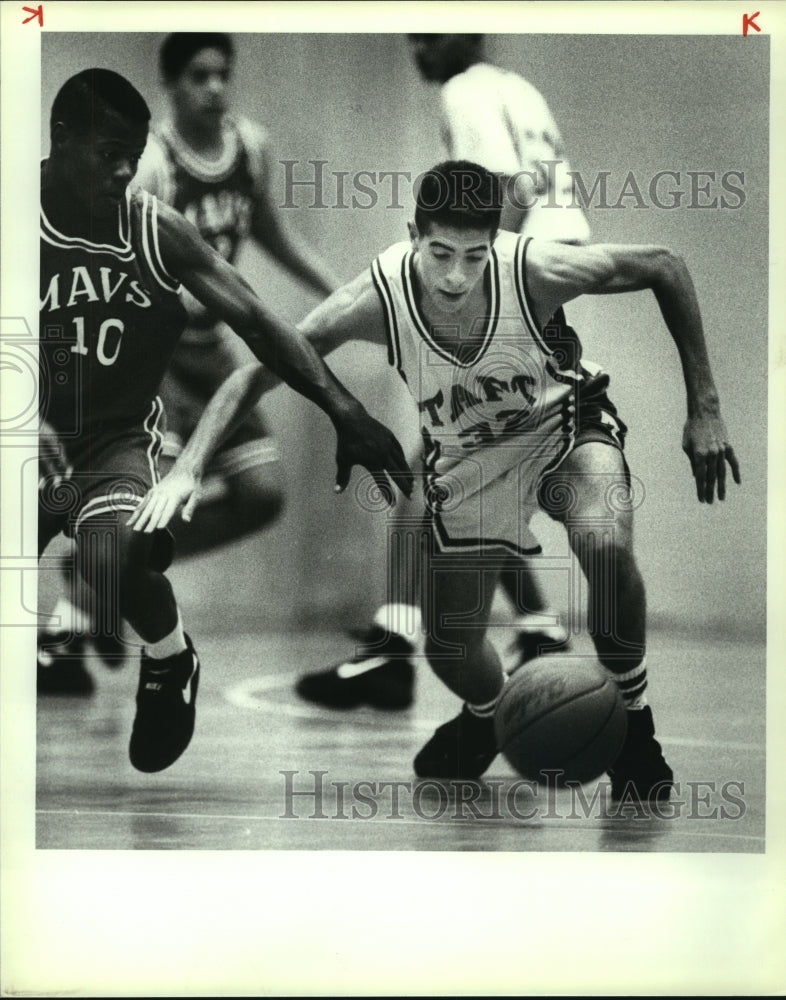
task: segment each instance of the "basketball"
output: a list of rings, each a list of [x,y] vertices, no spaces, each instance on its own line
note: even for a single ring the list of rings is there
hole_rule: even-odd
[[[571,782],[584,783],[597,778],[612,766],[623,745],[627,730],[626,708],[613,677],[593,657],[543,656],[519,668],[510,678],[503,689],[495,713],[495,729],[500,751],[519,774],[533,781],[561,785]]]

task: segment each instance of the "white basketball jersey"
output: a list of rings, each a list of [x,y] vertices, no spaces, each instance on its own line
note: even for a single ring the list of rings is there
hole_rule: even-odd
[[[485,275],[489,315],[477,317],[470,330],[462,330],[461,347],[456,355],[441,345],[419,308],[414,253],[409,243],[396,244],[381,254],[372,264],[372,277],[383,304],[388,337],[389,361],[403,377],[420,410],[426,467],[438,480],[450,479],[451,488],[468,497],[514,468],[528,468],[533,482],[556,465],[571,448],[575,432],[575,386],[581,379],[580,346],[574,331],[566,324],[561,310],[541,331],[535,318],[528,295],[526,273],[527,239],[502,231],[493,245]]]

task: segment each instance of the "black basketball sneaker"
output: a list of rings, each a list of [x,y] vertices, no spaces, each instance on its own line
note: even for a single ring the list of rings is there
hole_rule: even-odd
[[[481,717],[474,715],[464,703],[461,713],[455,718],[439,727],[414,759],[414,770],[418,777],[448,779],[472,779],[480,777],[490,766],[498,752],[493,715]]]
[[[366,630],[350,633],[363,644],[354,657],[326,669],[301,676],[295,686],[296,693],[305,700],[334,709],[347,709],[361,705],[390,710],[404,710],[412,705],[414,688],[414,646],[403,636],[389,632],[375,624]]]
[[[152,659],[143,651],[141,658],[139,683],[136,701],[137,709],[129,745],[129,756],[132,764],[137,770],[149,773],[161,771],[176,761],[186,749],[193,735],[195,720],[195,705],[199,681],[200,663],[190,637],[186,635],[187,648],[183,652],[161,660]]]
[[[627,711],[628,730],[626,738],[618,758],[608,772],[612,785],[612,800],[616,802],[632,801],[651,802],[664,802],[669,800],[674,785],[672,768],[665,761],[660,743],[655,739],[654,723],[651,708],[647,706],[642,709]]]

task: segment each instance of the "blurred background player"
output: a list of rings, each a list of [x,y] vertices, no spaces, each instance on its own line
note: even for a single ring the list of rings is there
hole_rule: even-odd
[[[171,117],[152,130],[135,183],[182,213],[223,257],[234,264],[243,241],[252,236],[285,268],[311,291],[325,297],[339,284],[319,257],[287,228],[271,193],[270,176],[274,160],[267,131],[254,121],[230,114],[229,100],[235,52],[230,35],[218,33],[175,33],[168,36],[160,49],[160,74],[170,102]],[[279,513],[284,497],[276,447],[268,435],[263,414],[258,408],[224,445],[208,473],[198,531],[180,524],[177,537],[179,556],[201,551],[265,526]],[[163,455],[166,468],[179,453],[190,436],[207,401],[239,362],[237,340],[202,306],[186,295],[189,323],[161,387],[167,418],[167,434]]]
[[[187,317],[179,295],[181,284],[226,322],[259,360],[329,415],[337,433],[338,490],[345,488],[356,461],[368,468],[378,485],[388,488],[385,469],[409,480],[401,446],[334,377],[304,338],[266,309],[238,272],[208,245],[182,216],[144,191],[131,193],[129,186],[147,141],[150,112],[144,99],[126,79],[107,69],[86,69],[66,81],[51,104],[50,155],[41,165],[40,295],[40,416],[45,425],[44,453],[50,456],[53,436],[63,453],[52,477],[44,472],[39,491],[39,556],[61,531],[74,540],[79,573],[101,602],[129,622],[144,644],[129,752],[132,765],[144,773],[164,770],[184,752],[193,734],[200,665],[165,573],[172,556],[166,533],[142,536],[131,529],[127,519],[157,480],[163,409],[157,392]]]
[[[182,213],[217,252],[234,265],[243,242],[251,236],[283,267],[313,293],[324,298],[337,286],[337,281],[317,255],[287,227],[271,193],[270,176],[275,159],[266,129],[244,117],[234,117],[228,109],[235,53],[232,38],[224,33],[173,33],[166,38],[159,52],[160,75],[170,103],[171,117],[152,130],[134,183]],[[268,433],[261,407],[257,407],[223,445],[206,476],[197,529],[180,520],[175,527],[178,557],[199,553],[268,526],[278,515],[283,505],[284,485],[276,444]],[[232,333],[186,291],[182,292],[189,320],[160,389],[166,416],[166,434],[161,462],[164,472],[182,450],[209,398],[240,361],[249,359]],[[53,693],[88,693],[94,686],[85,665],[86,639],[89,635],[106,663],[122,663],[126,649],[116,630],[96,621],[93,598],[78,580],[72,582],[73,598],[60,597],[52,616],[54,632],[43,636],[39,645],[39,691]]]
[[[408,36],[413,58],[425,82],[439,84],[442,144],[450,159],[477,162],[502,177],[505,196],[500,228],[523,235],[577,244],[589,241],[590,229],[583,209],[575,203],[569,164],[560,132],[542,94],[519,75],[486,62],[483,57],[483,34],[414,34]],[[361,644],[350,659],[298,678],[296,690],[304,699],[335,708],[347,708],[366,703],[378,708],[407,708],[413,701],[414,665],[423,648],[419,608],[417,560],[409,561],[410,573],[401,570],[400,553],[416,550],[411,527],[400,527],[398,553],[389,553],[389,602],[378,609],[371,625],[351,633]],[[568,637],[555,609],[550,607],[526,559],[511,556],[499,579],[515,634],[510,649],[516,667],[542,653],[565,648]]]

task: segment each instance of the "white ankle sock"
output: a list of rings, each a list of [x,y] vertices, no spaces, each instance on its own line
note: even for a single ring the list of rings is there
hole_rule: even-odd
[[[418,650],[422,649],[424,640],[421,631],[422,622],[420,609],[416,606],[397,603],[389,603],[381,606],[374,615],[373,622],[388,632],[396,634],[406,639]]]
[[[541,612],[524,614],[516,616],[513,621],[513,627],[522,631],[539,631],[556,641],[562,641],[567,639],[567,632],[560,623],[560,615],[551,609],[547,609]]]
[[[478,717],[485,718],[493,716],[499,698],[499,694],[495,698],[488,702],[483,704],[474,704],[467,702],[467,707],[470,713]]]
[[[153,659],[160,660],[168,658],[184,651],[187,647],[183,631],[183,626],[181,617],[178,610],[178,618],[176,628],[166,636],[157,642],[146,644],[146,652],[149,657]]]

